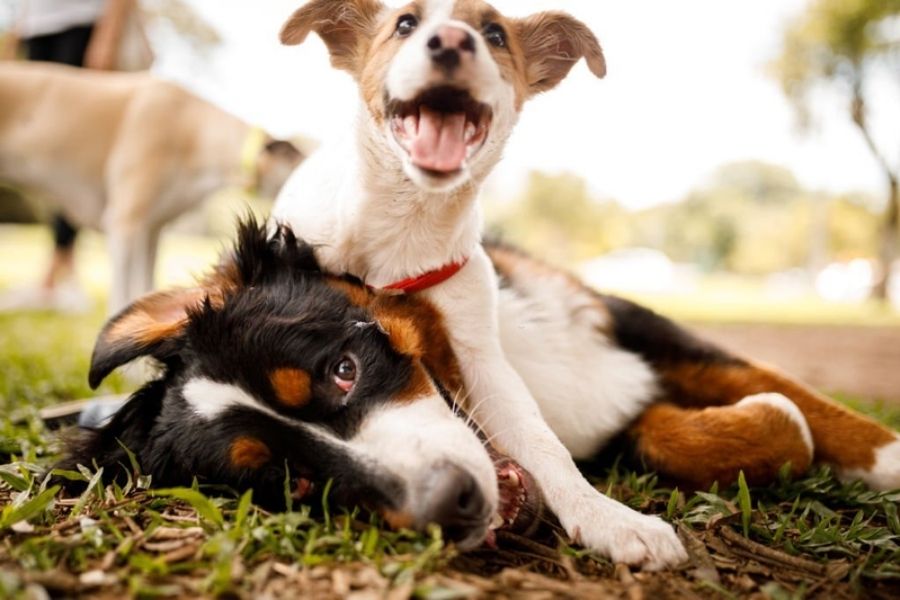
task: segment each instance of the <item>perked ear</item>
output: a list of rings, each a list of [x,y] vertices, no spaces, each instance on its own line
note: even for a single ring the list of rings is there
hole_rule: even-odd
[[[150,294],[138,300],[107,322],[97,339],[92,356],[89,374],[89,384],[93,390],[115,369],[141,356],[154,356],[160,359],[175,349],[175,345],[187,323],[189,310],[202,304],[210,291],[199,288],[188,288]]]
[[[567,76],[571,69],[580,59],[584,58],[593,74],[600,79],[606,75],[606,65],[604,56],[597,38],[585,24],[565,13],[551,11],[536,14],[517,21],[519,37],[525,55],[527,82],[531,94],[547,91],[555,87]]]
[[[378,0],[312,0],[296,11],[283,26],[280,35],[281,42],[286,45],[297,45],[303,42],[310,32],[315,32],[322,38],[329,50],[333,66],[355,74],[360,71],[362,54],[362,44],[372,38],[377,17],[386,7]]]

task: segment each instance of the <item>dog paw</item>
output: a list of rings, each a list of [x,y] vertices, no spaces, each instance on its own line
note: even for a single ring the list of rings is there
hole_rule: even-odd
[[[645,515],[623,507],[606,518],[572,525],[564,526],[572,539],[581,545],[609,558],[614,562],[640,567],[645,570],[658,570],[675,566],[687,560],[688,556],[682,543],[671,526],[658,517]]]
[[[846,481],[861,479],[872,489],[882,491],[891,491],[900,489],[900,435],[895,440],[875,450],[875,461],[871,468],[865,469],[838,470],[839,478]]]

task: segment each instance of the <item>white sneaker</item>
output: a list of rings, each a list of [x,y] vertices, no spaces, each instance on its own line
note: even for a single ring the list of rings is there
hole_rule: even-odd
[[[0,293],[0,312],[17,312],[50,311],[72,314],[83,314],[92,310],[93,304],[91,300],[74,280],[70,280],[58,285],[54,288],[50,289],[35,285],[16,287]]]

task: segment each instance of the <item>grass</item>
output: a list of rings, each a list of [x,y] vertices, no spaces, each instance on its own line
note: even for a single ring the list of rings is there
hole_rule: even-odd
[[[54,595],[149,598],[191,596],[258,597],[344,597],[354,592],[393,597],[450,598],[497,594],[584,597],[746,597],[790,598],[897,597],[900,592],[900,493],[873,493],[860,484],[841,484],[823,467],[801,479],[758,488],[741,485],[690,493],[672,488],[655,475],[613,464],[597,472],[598,488],[640,511],[658,514],[677,525],[692,558],[684,568],[662,573],[632,573],[570,546],[555,532],[534,540],[502,535],[498,548],[459,556],[436,529],[424,535],[385,531],[375,517],[327,509],[327,492],[311,506],[298,506],[277,515],[254,506],[250,495],[214,488],[155,490],[134,463],[132,480],[123,487],[105,484],[102,473],[88,469],[61,475],[85,481],[88,490],[79,497],[64,497],[43,473],[59,451],[58,437],[45,429],[36,412],[39,407],[90,395],[85,379],[90,348],[104,315],[100,307],[81,317],[44,314],[0,316],[0,534],[0,597],[22,597],[40,587]],[[167,284],[186,279],[215,255],[215,242],[172,236],[163,252]],[[98,299],[107,279],[99,237],[83,239],[81,273]],[[15,246],[37,257],[43,234],[33,228],[0,229],[0,254]],[[840,398],[895,428],[900,428],[900,408],[887,404],[874,406],[859,398]],[[0,263],[0,287],[35,275],[24,259]],[[113,376],[99,392],[122,393],[131,387],[125,379]]]

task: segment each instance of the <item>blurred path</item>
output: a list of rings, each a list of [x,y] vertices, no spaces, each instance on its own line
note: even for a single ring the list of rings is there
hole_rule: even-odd
[[[862,399],[882,399],[900,406],[900,328],[840,326],[710,325],[692,325],[691,329],[739,354],[774,365],[823,391],[844,393]]]

